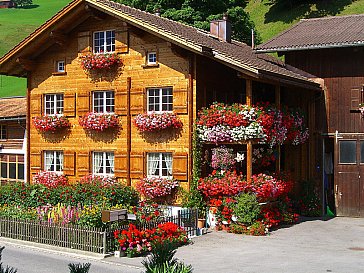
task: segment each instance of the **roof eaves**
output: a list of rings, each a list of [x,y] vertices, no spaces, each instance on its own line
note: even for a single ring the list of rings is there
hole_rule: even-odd
[[[291,46],[285,47],[257,48],[255,49],[257,53],[268,53],[275,52],[296,51],[302,50],[323,49],[332,48],[351,47],[364,46],[364,41],[356,41],[358,42],[342,43],[335,43],[325,44],[305,45]]]

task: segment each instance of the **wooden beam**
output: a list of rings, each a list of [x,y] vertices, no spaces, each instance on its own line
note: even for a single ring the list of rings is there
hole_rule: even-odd
[[[188,166],[189,166],[188,171],[188,189],[190,189],[191,184],[193,177],[192,169],[193,163],[193,137],[194,111],[193,113],[194,107],[193,102],[194,84],[196,56],[192,53],[189,58],[189,64],[188,85],[188,105],[189,127],[189,145]]]
[[[248,141],[247,144],[247,181],[250,182],[251,182],[252,174],[252,162],[253,150],[253,146],[252,141]],[[252,99],[252,80],[248,79],[246,79],[246,104],[250,106],[251,106],[253,102]]]
[[[86,3],[85,8],[85,9],[89,14],[90,16],[96,20],[100,21],[105,19],[107,15],[106,13],[102,12],[92,8],[88,5]]]
[[[275,86],[275,102],[277,109],[281,110],[281,92],[280,85],[278,84],[276,85]],[[279,144],[277,147],[277,151],[276,168],[276,172],[280,173],[281,169],[281,147]]]
[[[28,59],[22,58],[20,57],[16,59],[16,62],[21,65],[24,70],[28,71],[32,71],[34,69],[35,63],[35,62]]]
[[[66,35],[63,34],[59,32],[55,31],[51,31],[49,35],[54,41],[56,43],[62,46],[64,46],[66,43]]]

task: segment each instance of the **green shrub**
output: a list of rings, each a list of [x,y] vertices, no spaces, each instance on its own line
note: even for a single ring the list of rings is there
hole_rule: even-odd
[[[82,264],[80,263],[76,264],[72,263],[69,263],[68,266],[69,270],[70,268],[70,273],[88,273],[91,266],[91,264],[89,263]]]
[[[260,211],[261,210],[259,204],[255,195],[253,194],[244,193],[244,194],[239,195],[236,200],[238,201],[233,209],[233,211],[238,223],[240,223],[244,224],[248,226],[254,223],[257,218],[259,217]]]

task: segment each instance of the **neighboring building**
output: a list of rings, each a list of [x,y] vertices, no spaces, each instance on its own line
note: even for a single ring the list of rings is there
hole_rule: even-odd
[[[4,0],[0,1],[0,8],[11,8],[15,7],[15,3],[13,1],[9,0]]]
[[[107,0],[74,0],[0,59],[0,74],[28,78],[29,113],[28,120],[29,135],[29,179],[40,170],[55,170],[61,171],[74,181],[90,173],[115,176],[129,184],[145,176],[172,176],[180,180],[187,189],[192,176],[193,151],[192,146],[193,124],[199,109],[216,101],[228,103],[255,103],[262,100],[301,107],[308,111],[316,94],[321,92],[320,86],[297,72],[291,71],[281,62],[267,55],[256,55],[248,45],[230,40],[230,23],[226,20],[213,21],[210,33]],[[183,122],[183,128],[180,134],[140,134],[131,122],[136,115],[153,109],[162,112],[175,111]],[[316,151],[311,143],[297,147],[283,147],[282,169],[291,170],[297,179],[307,179],[315,170],[312,160]],[[118,74],[87,75],[80,66],[79,57],[91,52],[102,52],[116,52],[123,60],[122,72]],[[117,113],[123,126],[118,134],[89,133],[79,125],[78,118],[89,111]],[[72,125],[71,131],[64,134],[55,133],[47,136],[38,133],[31,122],[32,117],[57,112],[69,118]],[[251,156],[252,144],[248,143],[246,148]],[[316,126],[311,118],[309,126]],[[251,166],[248,162],[247,172],[251,171]]]
[[[26,97],[9,97],[9,98],[0,98],[0,185],[8,182],[23,181],[25,180],[26,163]]]
[[[321,113],[315,118],[322,119],[323,128],[321,144],[323,155],[317,163],[318,170],[322,175],[321,181],[325,181],[323,195],[327,200],[332,210],[335,206],[337,215],[344,216],[364,216],[364,120],[358,108],[360,104],[364,103],[364,68],[363,64],[364,58],[364,14],[356,15],[310,19],[301,20],[300,22],[271,40],[258,47],[257,52],[278,52],[278,54],[284,55],[285,63],[291,65],[323,79],[325,86],[325,96],[322,109],[327,111]]]

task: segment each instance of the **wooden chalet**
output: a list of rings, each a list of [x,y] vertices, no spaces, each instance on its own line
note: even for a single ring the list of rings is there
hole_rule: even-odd
[[[340,216],[364,216],[364,121],[359,109],[359,105],[364,102],[364,68],[362,64],[364,57],[364,31],[362,27],[364,20],[364,14],[358,15],[309,19],[301,20],[298,24],[257,48],[257,52],[277,52],[284,56],[286,64],[291,65],[323,79],[325,87],[325,96],[316,101],[322,103],[321,112],[315,119],[322,119],[321,142],[322,152],[317,155],[316,167],[321,176],[323,198],[333,211],[336,206],[336,213]]]
[[[237,102],[250,104],[262,101],[299,106],[308,111],[312,110],[314,98],[321,90],[320,85],[310,80],[299,72],[287,68],[285,64],[265,54],[256,54],[248,45],[230,39],[230,23],[225,19],[212,22],[210,33],[148,13],[107,0],[75,0],[12,49],[0,59],[0,74],[28,78],[28,125],[29,182],[33,175],[41,170],[60,170],[74,181],[90,173],[115,176],[130,185],[144,176],[163,175],[172,176],[180,181],[186,189],[192,179],[193,151],[192,146],[193,126],[199,109],[215,101],[229,103]],[[134,116],[152,109],[173,110],[183,122],[183,129],[179,132],[140,134],[132,123]],[[315,151],[314,141],[310,139],[310,145],[306,144],[298,147],[284,147],[278,168],[292,171],[297,179],[304,179],[316,171],[310,161]],[[102,51],[117,53],[124,63],[119,74],[91,75],[84,72],[80,65],[80,57],[91,52],[97,53]],[[88,132],[79,125],[78,118],[90,111],[103,111],[107,108],[119,116],[121,127],[118,132]],[[67,133],[40,134],[31,123],[33,117],[49,113],[49,108],[55,110],[58,106],[64,116],[68,117],[72,125]],[[252,174],[252,142],[245,146],[248,155],[247,174]],[[314,128],[315,118],[309,118],[310,126]]]
[[[25,181],[26,161],[26,97],[9,97],[9,98],[0,98],[0,184],[18,181]]]

